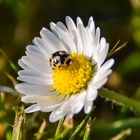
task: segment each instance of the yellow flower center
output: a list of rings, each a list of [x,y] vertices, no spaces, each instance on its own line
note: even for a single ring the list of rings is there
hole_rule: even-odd
[[[54,87],[56,91],[60,94],[64,94],[66,95],[79,93],[82,90],[86,88],[88,83],[92,77],[94,73],[94,66],[92,62],[85,56],[80,54],[72,53],[71,56],[73,61],[72,62],[70,65],[54,69],[53,72],[53,77]]]

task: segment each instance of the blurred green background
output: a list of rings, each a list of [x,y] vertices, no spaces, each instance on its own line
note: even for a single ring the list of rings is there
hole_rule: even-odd
[[[111,48],[115,45],[118,40],[120,40],[120,45],[128,40],[128,43],[126,47],[111,57],[114,57],[116,62],[113,68],[115,70],[110,77],[106,86],[109,88],[119,92],[123,92],[125,95],[138,100],[140,99],[140,0],[71,0],[0,0],[0,48],[5,54],[4,56],[2,52],[0,52],[0,86],[6,86],[13,87],[17,73],[12,69],[8,61],[13,61],[18,68],[17,62],[20,57],[24,55],[25,49],[28,44],[32,44],[32,41],[35,36],[39,36],[39,33],[42,27],[49,28],[49,24],[52,20],[54,22],[61,21],[65,22],[65,16],[69,15],[75,20],[77,16],[80,16],[86,25],[89,18],[91,15],[95,19],[96,27],[100,26],[102,35],[106,38],[109,43]],[[0,100],[0,140],[6,140],[4,139],[10,140],[11,136],[12,127],[14,120],[14,113],[13,109],[16,105],[21,104],[16,95],[6,94],[1,91]],[[95,104],[96,108],[94,113],[97,121],[99,124],[103,122],[111,123],[120,119],[132,117],[137,117],[137,114],[131,112],[124,108],[116,106],[109,102],[106,102],[101,98],[99,96]],[[26,125],[30,124],[31,118],[33,123],[27,128],[26,139],[36,139],[35,134],[38,130],[40,124],[45,117],[47,118],[45,113],[37,113],[33,114],[27,115],[27,121]],[[94,139],[102,140],[108,139],[114,136],[116,134],[112,131],[102,133],[102,129],[94,132]],[[132,129],[132,134],[126,139],[135,140],[140,140],[139,126]],[[76,121],[81,120],[84,115],[81,112],[80,116],[76,116]],[[54,134],[52,130],[47,129],[46,135]],[[57,124],[48,124],[51,128]],[[41,139],[45,139],[44,135]]]

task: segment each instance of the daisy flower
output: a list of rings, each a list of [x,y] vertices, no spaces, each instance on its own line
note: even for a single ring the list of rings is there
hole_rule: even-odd
[[[30,113],[38,111],[47,112],[51,112],[49,119],[51,122],[55,122],[62,118],[67,117],[73,117],[73,115],[79,113],[84,107],[84,111],[87,115],[91,110],[93,105],[93,101],[97,98],[98,90],[101,87],[107,82],[107,78],[112,72],[111,68],[114,63],[114,59],[110,59],[104,62],[107,56],[109,48],[109,45],[104,37],[100,37],[100,27],[95,28],[95,24],[92,17],[89,18],[88,25],[85,27],[80,17],[77,17],[75,25],[74,21],[68,16],[66,18],[66,26],[61,22],[57,22],[56,24],[52,22],[50,24],[51,31],[43,27],[40,33],[41,37],[35,37],[33,41],[33,45],[28,45],[26,49],[26,55],[21,58],[18,63],[23,70],[18,71],[18,80],[23,81],[15,86],[15,87],[18,92],[22,93],[22,101],[26,103],[32,103],[34,104],[24,110],[26,113]]]

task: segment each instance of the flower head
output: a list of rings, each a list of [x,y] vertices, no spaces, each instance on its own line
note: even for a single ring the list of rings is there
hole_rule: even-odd
[[[22,81],[22,83],[16,85],[16,90],[23,94],[22,101],[26,103],[35,103],[25,110],[26,113],[36,112],[35,111],[51,112],[49,119],[52,123],[64,117],[71,117],[75,114],[79,113],[83,107],[85,113],[89,113],[92,110],[93,102],[96,98],[98,93],[98,89],[104,85],[107,80],[107,76],[112,73],[111,67],[114,63],[114,59],[110,59],[104,62],[107,56],[109,45],[104,37],[100,37],[100,27],[96,28],[92,17],[90,18],[86,27],[83,24],[82,20],[78,16],[77,18],[76,25],[73,21],[68,15],[66,18],[66,26],[61,22],[54,23],[50,23],[51,31],[45,28],[40,31],[41,38],[36,36],[33,41],[34,45],[28,45],[26,49],[26,56],[24,56],[19,60],[19,64],[23,70],[21,70],[17,73],[19,74],[18,80]]]

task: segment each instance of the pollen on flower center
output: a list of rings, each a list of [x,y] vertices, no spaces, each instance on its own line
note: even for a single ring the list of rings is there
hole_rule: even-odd
[[[64,67],[57,68],[53,70],[53,81],[55,90],[60,94],[74,94],[78,93],[82,90],[86,88],[88,83],[93,75],[95,70],[94,67],[93,63],[85,56],[80,54],[72,53],[71,56],[73,61],[72,64]]]

